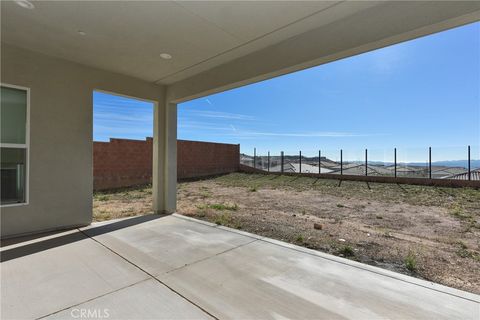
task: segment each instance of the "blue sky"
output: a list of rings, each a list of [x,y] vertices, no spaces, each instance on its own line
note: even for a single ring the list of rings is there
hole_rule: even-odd
[[[251,153],[256,146],[258,154],[281,152],[296,153],[301,150],[306,154],[316,154],[320,148],[333,158],[342,147],[348,158],[362,158],[363,149],[368,147],[373,159],[382,160],[389,158],[394,146],[399,149],[399,158],[410,161],[426,161],[426,147],[432,146],[435,159],[464,159],[465,146],[469,144],[473,146],[474,157],[478,159],[480,139],[480,22],[454,29],[294,73],[180,104],[178,108],[178,139],[240,143],[242,152]],[[105,95],[97,92],[94,96],[94,140],[106,140],[110,137],[141,139],[152,134],[152,106],[144,102],[133,102],[127,99]]]

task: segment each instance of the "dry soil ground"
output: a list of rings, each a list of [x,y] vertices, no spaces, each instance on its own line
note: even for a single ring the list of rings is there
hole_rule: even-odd
[[[178,213],[288,242],[429,280],[479,294],[480,288],[480,190],[430,187],[390,184],[339,181],[300,177],[246,174],[236,173],[212,179],[180,183],[178,187]],[[94,194],[94,218],[100,220],[150,213],[152,200],[150,187],[141,187]]]

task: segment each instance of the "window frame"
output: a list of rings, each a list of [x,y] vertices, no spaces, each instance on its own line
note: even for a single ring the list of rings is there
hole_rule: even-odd
[[[26,121],[25,144],[0,143],[0,147],[4,148],[25,149],[26,168],[25,181],[25,201],[20,203],[0,204],[1,208],[21,206],[29,205],[29,194],[30,160],[30,88],[28,87],[21,86],[0,82],[0,86],[3,87],[15,89],[22,90],[26,92],[26,97],[27,102],[26,109]]]

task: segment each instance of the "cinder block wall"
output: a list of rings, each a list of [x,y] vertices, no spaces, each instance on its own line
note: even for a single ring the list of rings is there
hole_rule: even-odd
[[[129,186],[151,183],[153,139],[148,137],[147,140],[110,139],[110,142],[94,142],[93,149],[93,160],[94,190],[110,189]],[[240,145],[181,140],[177,140],[177,179],[185,179],[239,171]]]
[[[177,175],[178,179],[194,178],[197,177],[220,174],[239,171],[240,153],[240,145],[216,143],[211,143],[195,141],[177,140]]]

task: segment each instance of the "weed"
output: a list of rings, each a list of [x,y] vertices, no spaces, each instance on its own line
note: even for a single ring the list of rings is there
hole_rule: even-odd
[[[460,205],[456,204],[450,208],[450,213],[455,217],[461,220],[467,220],[472,218],[472,216],[465,212],[465,211]]]
[[[377,214],[376,219],[383,219],[383,216],[378,215]]]
[[[238,221],[234,223],[232,227],[236,229],[241,230],[243,228],[240,222],[239,223]]]
[[[298,235],[296,238],[296,242],[300,243],[304,243],[305,240],[303,235]]]
[[[95,200],[102,201],[109,201],[110,199],[111,198],[107,195],[99,195],[95,197],[97,199]]]
[[[249,192],[257,192],[257,186],[252,186],[249,188]]]
[[[463,248],[461,249],[456,252],[458,256],[462,257],[463,258],[471,257],[471,252],[470,252],[466,249]]]
[[[200,193],[200,196],[204,199],[209,198],[213,195],[209,192],[205,191],[205,192]]]
[[[212,209],[220,211],[226,211],[224,210],[231,211],[237,211],[238,209],[238,205],[236,204],[231,205],[221,203],[223,204],[200,204],[196,206],[197,208],[201,210],[205,210],[209,208]]]
[[[337,204],[336,206],[339,208],[341,208],[346,207],[342,204]]]
[[[480,254],[472,250],[468,250],[466,245],[464,243],[462,246],[461,244],[461,249],[460,249],[456,252],[458,256],[462,257],[463,258],[469,258],[473,259],[477,261],[480,261]]]
[[[226,226],[230,223],[232,219],[230,214],[228,213],[223,213],[217,216],[216,217],[214,222],[216,223],[214,224]]]
[[[104,210],[100,210],[94,213],[94,217],[95,221],[103,221],[112,219],[112,214]]]
[[[195,206],[197,207],[195,208],[199,209],[195,212],[195,216],[202,218],[207,216],[207,213],[208,205],[204,204],[199,204]]]
[[[231,211],[237,211],[238,209],[238,205],[236,204],[231,205],[225,204],[211,204],[207,207],[215,210],[224,211],[226,210]]]
[[[350,257],[355,255],[354,249],[349,245],[345,245],[339,249],[338,253],[344,255],[346,257]]]
[[[411,251],[410,250],[408,254],[405,258],[404,261],[406,269],[410,271],[411,272],[415,272],[417,269],[417,262],[416,255]]]
[[[144,197],[144,195],[140,193],[127,193],[126,196],[127,199],[143,199]]]
[[[152,195],[153,193],[151,188],[146,189],[148,188],[144,189],[141,190],[141,191],[146,194],[148,195]]]
[[[200,218],[206,217],[206,211],[204,210],[200,210],[196,212],[195,215],[196,216]]]
[[[459,241],[458,244],[460,245],[461,249],[467,249],[468,247],[463,241]]]

